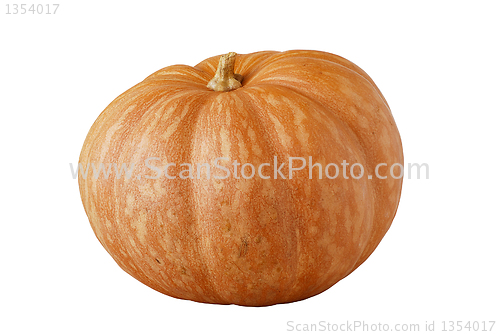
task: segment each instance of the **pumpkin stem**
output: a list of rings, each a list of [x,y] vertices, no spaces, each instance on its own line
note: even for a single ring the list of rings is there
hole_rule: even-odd
[[[224,92],[230,91],[238,88],[242,86],[241,82],[244,78],[239,74],[234,74],[234,68],[236,53],[234,52],[230,52],[220,57],[217,69],[214,77],[210,81],[207,85],[208,88],[215,91]]]

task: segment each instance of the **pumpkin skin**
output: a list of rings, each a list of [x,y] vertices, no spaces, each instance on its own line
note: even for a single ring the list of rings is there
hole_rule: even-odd
[[[374,177],[376,164],[403,164],[403,153],[400,137],[388,104],[375,84],[363,70],[342,57],[319,51],[294,50],[285,52],[260,52],[236,56],[235,71],[243,76],[242,87],[228,92],[215,92],[206,87],[216,71],[219,56],[210,58],[193,67],[182,65],[170,66],[156,72],[115,99],[100,115],[91,128],[84,143],[79,160],[85,167],[89,163],[134,163],[134,175],[142,175],[141,179],[109,176],[109,179],[79,176],[81,198],[91,225],[99,241],[122,269],[151,288],[173,297],[207,303],[261,306],[297,301],[321,293],[352,272],[370,256],[388,230],[395,215],[401,194],[402,180],[390,176],[389,167],[383,166],[377,171],[387,179]],[[318,168],[314,168],[310,179],[308,167],[294,172],[291,180],[286,165],[282,171],[286,179],[272,177],[274,156],[281,165],[291,157],[302,157],[325,166],[329,163],[360,163],[364,168],[364,177],[359,179],[339,177],[334,179],[320,178]],[[218,163],[233,172],[232,162],[251,163],[255,168],[263,163],[271,163],[261,171],[270,178],[242,178],[240,165],[239,178],[233,176],[223,179],[200,177],[181,179],[182,163],[206,163],[220,157],[230,158]],[[143,163],[150,157],[159,158],[149,164],[160,167],[175,162],[167,171],[176,178],[146,179],[157,174]]]

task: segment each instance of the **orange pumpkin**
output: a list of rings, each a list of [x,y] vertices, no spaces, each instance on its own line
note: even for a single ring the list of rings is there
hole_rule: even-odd
[[[396,213],[403,179],[389,174],[389,166],[404,163],[401,140],[388,104],[375,84],[365,72],[344,58],[324,52],[296,50],[284,52],[261,52],[210,58],[193,67],[181,65],[170,66],[156,72],[115,99],[100,115],[91,128],[81,151],[80,162],[83,166],[116,163],[118,168],[108,177],[79,173],[79,183],[83,205],[97,238],[121,268],[141,282],[158,291],[171,296],[200,302],[259,306],[296,301],[321,293],[349,274],[368,258],[386,233]],[[332,162],[341,168],[344,161],[354,168],[354,175],[341,171],[336,179]],[[117,176],[123,163],[134,166],[132,177]],[[220,167],[210,170],[217,158]],[[359,178],[362,165],[365,174]],[[249,177],[254,166],[255,177]]]

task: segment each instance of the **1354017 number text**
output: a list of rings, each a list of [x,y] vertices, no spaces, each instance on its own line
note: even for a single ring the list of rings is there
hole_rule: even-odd
[[[14,15],[19,14],[56,14],[60,4],[6,4],[6,14],[10,14]]]

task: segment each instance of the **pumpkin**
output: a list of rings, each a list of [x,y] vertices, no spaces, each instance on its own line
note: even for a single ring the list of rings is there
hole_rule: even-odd
[[[87,216],[98,240],[121,268],[141,282],[160,292],[173,297],[207,303],[261,306],[298,301],[321,293],[351,273],[370,256],[388,230],[397,210],[402,187],[401,175],[393,175],[391,166],[404,163],[401,140],[388,104],[371,78],[357,66],[340,56],[318,51],[295,50],[283,52],[268,51],[237,55],[233,53],[207,59],[195,66],[176,65],[161,69],[119,96],[102,112],[90,129],[83,146],[79,161],[82,167],[94,166],[94,175],[79,173],[80,194]],[[133,164],[132,176],[120,175],[124,163],[128,169]],[[343,162],[349,164],[350,168],[341,168]]]

